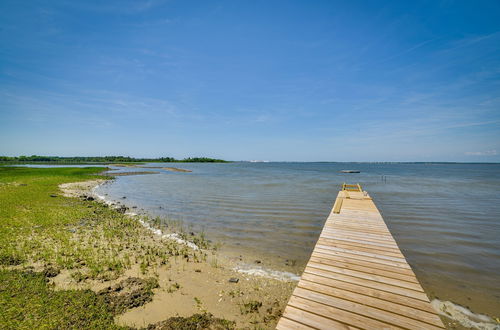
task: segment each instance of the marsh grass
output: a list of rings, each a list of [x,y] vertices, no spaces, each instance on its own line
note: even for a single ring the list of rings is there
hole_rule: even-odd
[[[165,321],[163,321],[153,325],[150,325],[146,330],[176,330],[180,329],[187,330],[197,330],[201,329],[218,330],[230,330],[236,328],[235,322],[222,319],[214,317],[212,314],[204,312],[206,313],[200,313],[187,317],[172,317]]]
[[[0,298],[1,311],[7,311],[0,316],[0,328],[29,328],[37,322],[49,328],[70,328],[89,327],[102,328],[115,327],[112,323],[112,313],[103,301],[89,290],[69,290],[53,292],[46,282],[47,277],[42,273],[28,273],[16,270],[37,265],[43,269],[50,269],[57,274],[60,270],[67,270],[76,283],[91,280],[107,281],[119,278],[126,270],[137,264],[144,275],[154,271],[156,266],[166,265],[172,257],[179,256],[191,261],[207,260],[204,251],[195,251],[182,244],[167,240],[161,241],[135,219],[127,216],[101,203],[84,199],[63,197],[57,185],[64,183],[104,178],[97,175],[106,168],[42,168],[0,167]],[[184,237],[203,246],[208,246],[205,237],[183,233]],[[25,303],[32,298],[33,302]]]
[[[44,275],[40,273],[27,272],[11,270],[0,270],[0,325],[2,329],[72,329],[76,328],[111,329],[126,329],[113,324],[113,315],[104,300],[91,290],[53,290],[48,283]]]

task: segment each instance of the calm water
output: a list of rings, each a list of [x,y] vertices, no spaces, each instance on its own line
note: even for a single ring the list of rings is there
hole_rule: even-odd
[[[285,259],[296,260],[299,273],[306,262],[331,208],[341,184],[345,182],[360,183],[372,196],[400,247],[430,296],[452,301],[470,307],[473,311],[500,317],[500,164],[412,164],[302,163],[231,163],[227,164],[177,164],[173,166],[192,170],[192,173],[180,173],[154,169],[160,174],[119,177],[111,184],[100,187],[98,193],[132,206],[143,208],[150,214],[181,220],[196,231],[204,231],[209,238],[223,243],[226,250],[274,259],[269,266],[280,269]],[[343,169],[360,169],[360,174],[343,174],[338,172]]]

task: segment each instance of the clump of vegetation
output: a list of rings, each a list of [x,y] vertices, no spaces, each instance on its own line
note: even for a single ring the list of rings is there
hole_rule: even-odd
[[[56,268],[58,267],[54,267],[50,265],[49,265],[42,272],[45,277],[50,278],[57,276],[60,272],[60,269]]]
[[[262,306],[262,302],[253,300],[242,304],[241,310],[241,314],[257,313]]]
[[[197,298],[199,297],[194,297],[194,300],[196,304],[197,309],[203,313],[206,314],[207,312],[205,308],[204,309],[203,304],[201,300],[201,299]]]
[[[242,297],[244,294],[244,292],[238,289],[236,290],[230,290],[228,293],[228,294],[231,298]]]
[[[188,330],[197,330],[201,329],[218,330],[228,330],[235,329],[235,323],[236,322],[214,317],[211,313],[205,313],[201,314],[195,314],[189,317],[172,317],[164,321],[148,326],[147,330],[175,330],[179,329]]]
[[[266,311],[265,315],[263,319],[264,323],[268,323],[278,321],[282,315],[282,310],[280,307],[280,302],[276,299],[271,306],[266,309]]]
[[[179,290],[181,286],[180,285],[179,283],[175,282],[174,284],[170,285],[168,289],[167,290],[168,293],[172,293]]]
[[[0,265],[13,266],[22,264],[24,261],[21,257],[17,256],[14,254],[10,254],[7,252],[6,254],[6,251],[1,251],[4,253],[0,254]]]
[[[130,308],[139,307],[152,300],[153,294],[153,290],[159,286],[156,278],[143,279],[132,277],[126,279],[115,285],[99,291],[98,295],[102,296],[104,300],[108,305],[111,311],[115,314],[120,314]]]
[[[200,234],[196,235],[192,232],[191,233],[191,237],[190,237],[186,239],[192,242],[201,249],[208,249],[212,246],[210,246],[210,242],[206,239],[205,235],[202,231]]]

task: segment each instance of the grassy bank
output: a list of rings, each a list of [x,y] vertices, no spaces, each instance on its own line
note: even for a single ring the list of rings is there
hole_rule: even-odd
[[[77,190],[73,197],[66,197],[60,189],[65,183],[110,179],[99,175],[105,168],[44,168],[0,167],[0,311],[0,329],[63,328],[116,328],[147,327],[151,329],[187,329],[270,328],[274,328],[294,284],[253,277],[246,278],[221,261],[214,251],[192,249],[183,244],[156,236],[135,218],[126,216],[123,211],[95,201],[90,195],[80,193],[86,189]],[[202,236],[183,233],[182,237],[207,247],[207,243]],[[235,277],[241,278],[236,283],[227,281]],[[86,183],[91,186],[98,181]]]
[[[174,243],[156,244],[142,238],[152,236],[136,220],[125,216],[106,206],[89,200],[81,200],[62,196],[57,185],[64,183],[103,178],[96,173],[102,172],[105,168],[72,168],[50,169],[12,168],[0,167],[0,215],[2,223],[0,230],[0,264],[13,266],[23,264],[41,264],[59,269],[77,270],[71,276],[98,279],[115,279],[132,263],[139,263],[144,268],[156,263],[166,263],[171,255],[188,255],[192,253],[187,248]]]
[[[60,328],[118,328],[113,322],[114,315],[142,303],[124,296],[116,300],[117,295],[107,294],[105,290],[97,293],[90,290],[53,290],[49,279],[64,272],[73,282],[92,281],[104,282],[117,279],[128,269],[137,264],[145,277],[150,276],[149,283],[155,283],[155,275],[150,272],[155,266],[168,263],[170,257],[177,256],[197,260],[204,258],[203,253],[194,251],[173,242],[158,244],[147,230],[135,220],[88,198],[84,199],[68,198],[61,195],[58,185],[63,183],[104,178],[96,174],[105,168],[69,168],[45,169],[0,167],[0,267],[0,310],[0,328],[32,328],[37,327]],[[134,291],[144,303],[150,300],[152,286],[136,280]],[[115,289],[107,290],[111,294]]]

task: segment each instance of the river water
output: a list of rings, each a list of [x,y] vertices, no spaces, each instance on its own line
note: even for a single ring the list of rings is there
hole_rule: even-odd
[[[430,297],[448,300],[477,312],[500,318],[500,164],[452,164],[430,163],[423,164],[389,163],[237,163],[209,164],[178,163],[173,165],[149,164],[145,166],[174,166],[193,171],[188,173],[156,169],[142,169],[160,172],[153,175],[121,176],[112,183],[98,187],[97,193],[111,200],[119,201],[130,207],[135,206],[151,215],[182,221],[189,230],[202,231],[213,241],[223,243],[222,251],[235,255],[242,255],[244,260],[260,259],[257,268],[266,268],[300,274],[306,263],[343,182],[358,183],[371,195],[404,254]],[[360,170],[362,173],[344,174],[339,170]],[[140,169],[120,168],[120,171],[135,171]]]

